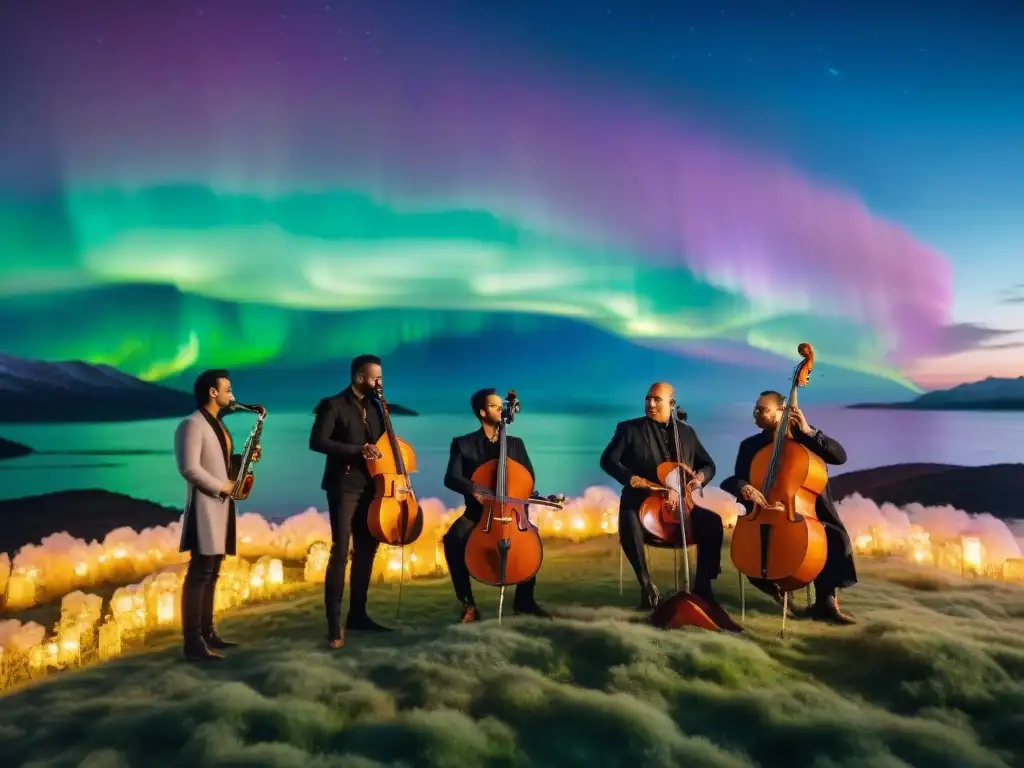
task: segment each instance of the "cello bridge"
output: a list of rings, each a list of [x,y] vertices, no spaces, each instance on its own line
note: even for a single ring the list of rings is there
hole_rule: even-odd
[[[502,523],[509,523],[513,522],[513,517],[496,517],[492,520]]]

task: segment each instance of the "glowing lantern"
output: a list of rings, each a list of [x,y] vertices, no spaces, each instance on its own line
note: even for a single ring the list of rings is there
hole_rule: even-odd
[[[4,605],[8,611],[23,610],[36,605],[38,585],[36,577],[38,572],[34,569],[18,569],[9,577]]]
[[[1004,561],[1002,579],[1007,582],[1024,582],[1024,558],[1011,558]]]
[[[983,565],[983,548],[980,538],[973,536],[965,536],[962,540],[962,561],[964,570],[968,570],[975,573],[980,573]]]
[[[122,652],[122,635],[121,628],[112,615],[100,628],[98,642],[98,655],[101,660],[106,660],[114,657],[118,655]]]
[[[326,543],[322,541],[317,541],[312,544],[308,550],[304,568],[304,580],[308,583],[323,583],[325,579],[326,571],[330,555],[330,551]]]
[[[869,534],[861,534],[855,538],[855,547],[858,553],[863,554],[868,551],[872,544],[873,537]]]
[[[283,564],[280,559],[274,558],[269,561],[266,580],[271,587],[278,587],[284,584],[284,575]]]
[[[76,627],[69,627],[61,631],[58,637],[57,643],[58,647],[58,660],[61,665],[68,666],[75,664],[80,660],[82,634],[80,629]]]

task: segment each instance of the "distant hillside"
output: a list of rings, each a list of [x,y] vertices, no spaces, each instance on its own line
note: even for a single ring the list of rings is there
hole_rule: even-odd
[[[106,365],[93,365],[78,361],[56,362],[41,362],[0,354],[0,423],[50,423],[128,421],[184,416],[195,408],[193,394],[142,381]]]
[[[962,384],[947,390],[939,390],[926,393],[912,400],[904,402],[872,403],[861,403],[847,406],[854,409],[898,409],[921,410],[976,410],[1009,411],[1024,410],[1024,376],[1016,378],[987,378],[981,381]]]
[[[110,531],[121,526],[129,526],[137,530],[147,527],[165,525],[180,518],[182,511],[125,495],[96,489],[60,492],[0,501],[0,552],[13,553],[27,543],[39,543],[43,537],[62,531],[87,541],[93,539],[101,540]]]
[[[1004,464],[975,467],[935,464],[903,464],[858,471],[838,475],[828,481],[835,500],[857,493],[879,504],[887,502],[900,506],[915,502],[928,506],[951,505],[956,508],[973,513],[987,512],[1002,519],[1024,519],[1024,501],[1021,494],[1024,489],[1024,464]]]
[[[31,454],[33,450],[27,446],[0,437],[0,460],[15,458]]]

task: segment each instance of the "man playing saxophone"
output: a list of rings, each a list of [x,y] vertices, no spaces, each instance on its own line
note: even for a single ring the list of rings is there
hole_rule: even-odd
[[[222,420],[224,414],[236,406],[227,369],[203,371],[196,379],[194,389],[197,410],[180,424],[175,435],[175,453],[178,471],[186,481],[186,503],[182,523],[180,550],[191,554],[183,587],[181,607],[184,653],[188,661],[213,661],[225,658],[217,651],[238,645],[220,637],[214,628],[213,615],[215,588],[224,556],[236,554],[236,515],[233,494],[237,493],[236,480],[248,472],[248,466],[241,467],[241,455],[232,454],[233,440]],[[257,441],[248,453],[247,465],[259,460],[261,452]],[[261,407],[245,407],[254,410]]]

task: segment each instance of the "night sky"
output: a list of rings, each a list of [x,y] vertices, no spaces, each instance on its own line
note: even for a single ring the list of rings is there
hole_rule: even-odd
[[[497,338],[549,366],[569,347],[588,376],[614,375],[624,359],[642,371],[749,391],[747,381],[725,386],[737,369],[786,371],[799,341],[815,343],[836,397],[893,395],[995,375],[1024,375],[1024,44],[1024,9],[1013,3],[936,2],[884,12],[879,4],[745,2],[542,3],[538,2],[44,2],[5,9],[0,106],[0,149],[1,351],[32,357],[106,362],[148,379],[167,379],[213,365],[276,371],[334,363],[365,349],[415,360],[421,378],[445,377],[442,357],[468,356]]]

